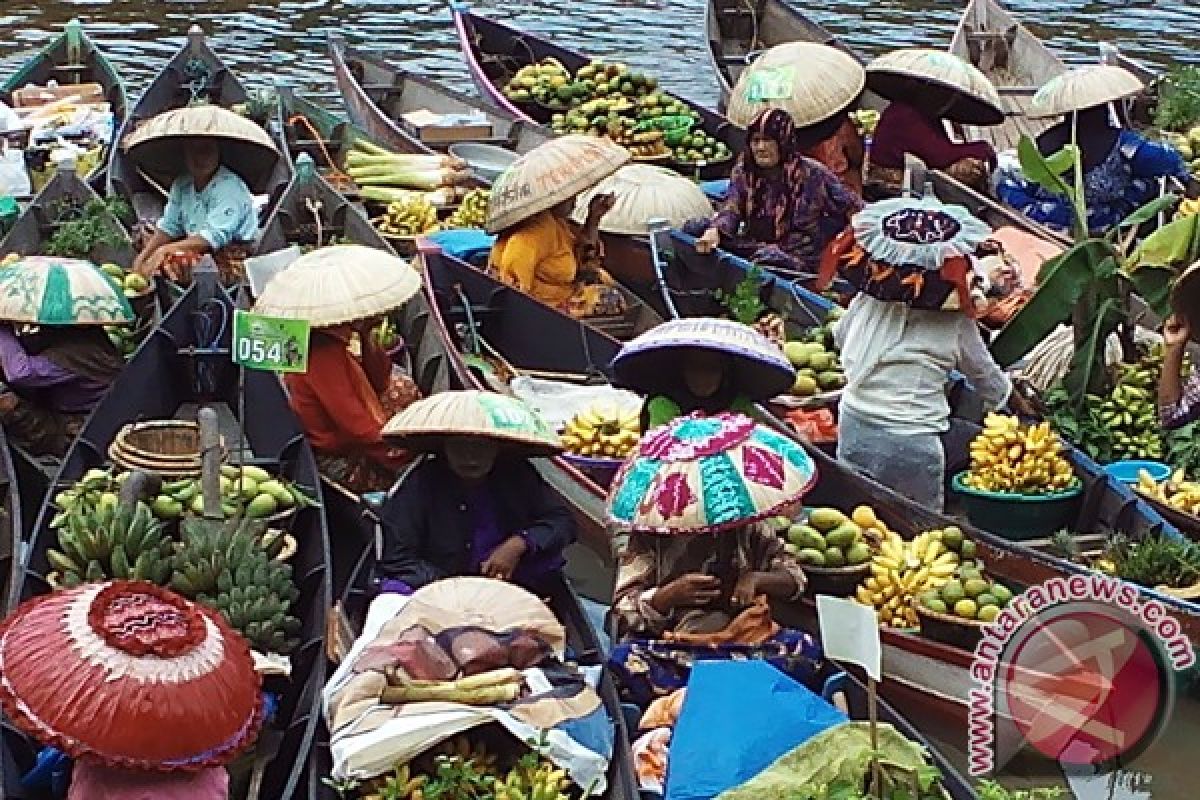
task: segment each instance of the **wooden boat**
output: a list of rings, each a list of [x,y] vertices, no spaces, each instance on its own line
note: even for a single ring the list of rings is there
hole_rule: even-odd
[[[603,666],[605,654],[595,630],[589,621],[578,596],[567,580],[561,580],[543,598],[566,629],[567,661],[587,667]],[[637,783],[625,720],[615,686],[609,672],[605,669],[598,690],[614,727],[615,736],[613,753],[608,772],[608,790],[604,796],[610,800],[638,800]],[[350,625],[356,636],[366,618],[369,603],[376,593],[371,584],[376,555],[375,535],[370,535],[343,590],[336,597],[341,615]],[[309,772],[308,788],[310,800],[335,800],[339,795],[321,780],[330,774],[332,761],[329,750],[329,732],[322,723]]]
[[[491,144],[523,153],[546,141],[550,134],[520,114],[514,114],[508,107],[483,104],[476,98],[448,89],[431,80],[392,66],[380,57],[350,48],[339,36],[332,35],[328,41],[336,80],[351,119],[382,144],[398,152],[423,153],[444,150],[450,142],[427,142],[422,140],[412,126],[404,120],[404,115],[419,110],[427,110],[437,114],[482,114],[493,132],[484,138],[461,140]]]
[[[994,126],[955,126],[960,139],[988,141],[998,152],[1015,148],[1023,135],[1035,138],[1056,122],[1027,117],[1034,94],[1041,85],[1069,69],[1065,63],[996,0],[969,0],[949,46],[950,52],[975,65],[991,80],[1000,94],[1007,117],[1002,124]]]
[[[146,340],[91,416],[64,460],[54,481],[58,490],[73,484],[87,469],[103,465],[109,445],[125,423],[148,418],[193,418],[200,406],[216,408],[229,452],[278,472],[322,499],[314,458],[275,374],[250,370],[240,377],[230,358],[233,302],[216,284],[215,273],[202,273]],[[290,798],[300,785],[319,719],[319,693],[325,677],[325,616],[331,601],[328,533],[322,508],[315,506],[298,510],[289,529],[299,546],[291,561],[300,597],[292,613],[301,619],[300,644],[291,654],[291,679],[266,677],[264,687],[280,696],[279,709],[259,737],[250,774],[235,776],[233,798]],[[42,507],[15,592],[22,600],[49,591],[46,551],[58,541],[50,523],[57,510],[49,500]],[[34,748],[13,746],[11,735],[6,737],[4,786],[8,797],[28,797],[14,787]],[[244,417],[238,426],[239,382],[244,385]],[[249,778],[249,789],[243,788],[239,778]]]
[[[125,84],[114,65],[86,34],[79,20],[71,19],[65,27],[64,32],[32,56],[0,85],[0,100],[13,107],[13,91],[29,84],[44,86],[53,80],[60,85],[95,83],[101,85],[106,100],[112,108],[114,134],[124,124],[128,107],[128,101]],[[99,164],[85,177],[95,187],[102,188],[110,159],[106,152]]]
[[[487,104],[503,110],[517,119],[533,120],[544,125],[550,121],[550,111],[540,111],[533,115],[512,103],[502,92],[504,82],[522,66],[550,57],[556,58],[564,67],[573,72],[591,60],[585,55],[563,47],[543,37],[522,31],[478,15],[455,3],[451,9],[462,55],[475,85]],[[703,130],[727,145],[732,153],[739,153],[745,142],[744,132],[717,113],[685,100],[688,106],[700,115]],[[698,176],[705,179],[727,177],[734,162],[730,161],[701,168]]]
[[[159,72],[139,97],[118,133],[117,142],[121,143],[141,123],[165,111],[186,106],[195,99],[226,107],[246,102],[249,94],[241,82],[207,44],[203,30],[198,25],[192,25],[184,46]],[[156,221],[161,215],[170,185],[146,175],[133,164],[120,145],[112,149],[107,193],[125,198],[130,202],[139,221]],[[267,182],[268,212],[290,179],[290,168],[282,153]],[[268,127],[273,127],[274,119],[267,119]],[[278,131],[272,131],[272,137],[278,140]],[[181,157],[180,172],[184,169]]]

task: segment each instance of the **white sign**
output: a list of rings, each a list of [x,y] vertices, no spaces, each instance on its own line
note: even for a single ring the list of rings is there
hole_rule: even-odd
[[[881,647],[879,630],[874,609],[852,600],[823,595],[816,597],[822,647],[825,656],[833,660],[849,662],[863,667],[871,678],[877,681],[881,680]]]

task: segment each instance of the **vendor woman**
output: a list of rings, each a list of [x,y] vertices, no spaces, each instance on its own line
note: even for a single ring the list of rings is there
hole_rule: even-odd
[[[1193,368],[1191,375],[1183,376],[1184,362],[1188,346],[1200,330],[1200,261],[1183,272],[1174,285],[1171,296],[1174,312],[1163,326],[1163,336],[1166,349],[1158,394],[1161,425],[1164,429],[1173,430],[1200,419],[1200,370]]]
[[[691,221],[684,230],[697,236],[697,251],[707,253],[718,246],[761,264],[796,273],[815,273],[823,247],[848,224],[850,215],[861,207],[861,199],[825,166],[802,154],[791,115],[783,109],[764,109],[747,128],[747,146],[734,165],[726,203],[711,221]]]
[[[789,389],[795,381],[795,371],[777,346],[753,329],[740,323],[716,318],[690,318],[666,322],[626,343],[613,361],[616,384],[645,395],[646,399],[641,414],[641,427],[645,431],[678,417],[698,412],[710,415],[725,411],[753,413],[754,403],[767,400]]]
[[[168,111],[152,119],[131,134],[127,156],[136,167],[153,174],[176,175],[170,187],[165,211],[141,247],[132,267],[146,277],[161,272],[176,280],[186,279],[186,264],[202,255],[213,255],[224,279],[241,278],[242,261],[259,233],[253,195],[247,177],[268,174],[279,156],[268,135],[255,124],[219,107],[201,106]],[[186,171],[178,175],[180,154]]]
[[[397,412],[420,395],[412,379],[396,373],[390,354],[375,334],[387,315],[400,307],[420,290],[420,278],[412,267],[403,260],[373,248],[355,245],[336,245],[309,252],[269,282],[253,309],[263,315],[307,320],[311,325],[307,369],[284,375],[290,404],[315,452],[322,474],[356,493],[386,491],[394,481],[399,468],[409,460],[406,454],[383,441],[381,431],[388,418],[388,407]]]
[[[518,583],[535,592],[548,590],[564,564],[563,550],[575,540],[576,530],[572,514],[527,459],[559,452],[559,441],[530,408],[514,398],[476,391],[446,391],[416,403],[389,421],[383,435],[407,450],[428,454],[404,475],[383,509],[383,546],[376,573],[385,590],[407,592],[448,576],[474,574]]]
[[[596,137],[570,136],[553,140],[520,157],[493,185],[489,210],[488,230],[498,235],[491,252],[488,269],[501,280],[547,304],[578,317],[620,313],[624,310],[622,295],[602,268],[603,256],[598,227],[605,214],[613,208],[616,199],[611,193],[591,196],[582,226],[570,220],[578,195],[617,170],[628,158],[628,151]]]

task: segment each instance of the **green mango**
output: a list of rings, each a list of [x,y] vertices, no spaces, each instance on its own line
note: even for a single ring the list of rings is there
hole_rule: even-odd
[[[279,504],[275,496],[267,492],[263,492],[249,502],[245,510],[246,516],[251,518],[258,519],[269,517],[277,511]]]
[[[835,547],[843,550],[847,549],[856,543],[861,535],[861,530],[857,525],[849,521],[843,523],[833,530],[825,534],[825,539],[828,546]]]

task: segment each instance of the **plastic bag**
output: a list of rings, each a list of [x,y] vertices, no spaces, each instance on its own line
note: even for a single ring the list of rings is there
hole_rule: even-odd
[[[26,197],[32,194],[32,183],[25,162],[23,151],[15,148],[5,147],[0,152],[0,194],[18,197]]]

